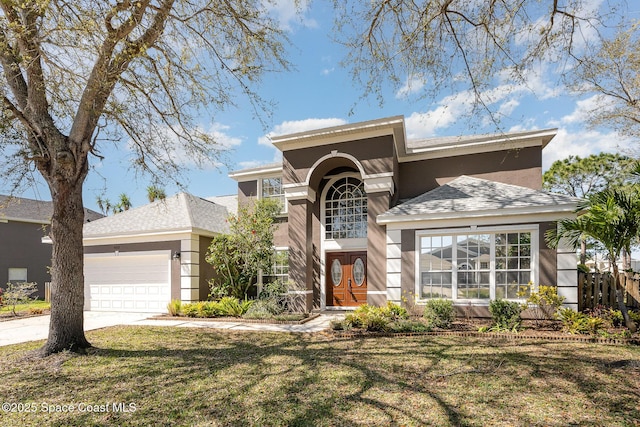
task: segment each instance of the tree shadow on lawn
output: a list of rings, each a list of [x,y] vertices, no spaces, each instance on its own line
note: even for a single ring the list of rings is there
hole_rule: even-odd
[[[332,339],[319,335],[229,332],[198,329],[123,327],[90,333],[95,346],[88,357],[71,357],[59,371],[48,373],[27,371],[16,377],[11,397],[17,401],[83,402],[88,403],[135,402],[136,413],[81,413],[51,414],[46,420],[49,425],[92,425],[109,424],[132,425],[395,425],[437,425],[534,424],[541,421],[529,412],[537,406],[550,417],[545,424],[566,425],[568,420],[564,411],[578,411],[586,405],[588,414],[573,414],[578,422],[597,413],[593,408],[621,415],[614,419],[623,424],[626,415],[638,417],[638,370],[629,372],[606,365],[619,359],[640,360],[640,352],[630,348],[538,342],[527,343],[499,342],[452,337],[411,337]],[[609,352],[611,348],[624,350],[618,359]],[[544,404],[535,400],[548,399]]]

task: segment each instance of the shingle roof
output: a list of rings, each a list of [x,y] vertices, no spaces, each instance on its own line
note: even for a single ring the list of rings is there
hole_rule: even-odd
[[[398,205],[379,216],[378,220],[390,219],[395,217],[419,215],[428,219],[429,216],[440,217],[458,213],[462,215],[474,212],[506,210],[522,210],[548,207],[555,211],[568,211],[573,210],[580,199],[566,195],[550,193],[519,186],[501,183],[463,175],[448,183]]]
[[[34,222],[46,224],[50,223],[53,210],[53,205],[51,201],[43,201],[12,196],[0,195],[0,219],[6,219],[16,221]],[[89,209],[85,209],[85,221],[93,221],[103,217],[103,215]]]
[[[233,195],[228,195],[207,197],[206,199],[224,207],[227,209],[228,213],[233,214],[237,214],[238,202],[238,198],[237,193]]]
[[[177,231],[198,229],[214,233],[224,233],[228,231],[228,225],[226,219],[228,214],[226,208],[208,200],[185,193],[180,193],[174,196],[139,207],[131,209],[84,225],[84,237],[94,237],[139,234],[147,234],[155,232]]]

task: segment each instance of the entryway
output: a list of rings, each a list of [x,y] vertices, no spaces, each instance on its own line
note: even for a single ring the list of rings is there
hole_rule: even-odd
[[[367,280],[366,273],[367,257],[366,252],[326,252],[326,293],[327,297],[326,304],[329,308],[330,306],[339,307],[351,307],[360,305],[366,303],[367,297]]]

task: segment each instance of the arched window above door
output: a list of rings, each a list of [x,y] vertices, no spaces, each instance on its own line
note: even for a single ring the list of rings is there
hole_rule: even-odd
[[[364,183],[358,178],[349,176],[337,179],[330,187],[327,192],[325,200],[325,239],[339,239],[362,238],[367,237],[367,196],[364,190]]]

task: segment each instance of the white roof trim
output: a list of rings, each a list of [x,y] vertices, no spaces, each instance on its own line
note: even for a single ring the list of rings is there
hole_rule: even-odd
[[[255,168],[244,170],[235,171],[231,172],[228,176],[238,182],[242,182],[255,180],[261,177],[265,177],[281,175],[283,169],[282,165],[277,166],[269,165],[262,168]]]
[[[404,151],[404,116],[394,116],[385,118],[374,120],[325,128],[285,135],[275,136],[271,138],[273,145],[282,151],[286,151],[294,149],[313,147],[317,146],[387,135],[399,136],[394,132],[394,128],[402,128],[403,132],[401,141],[397,141],[402,145]]]
[[[454,142],[424,147],[408,148],[405,154],[399,152],[399,163],[407,162],[480,153],[485,152],[500,151],[518,149],[539,146],[543,148],[556,136],[558,128],[544,130],[513,134],[496,135],[461,138],[459,142]],[[437,137],[431,139],[437,140]]]

